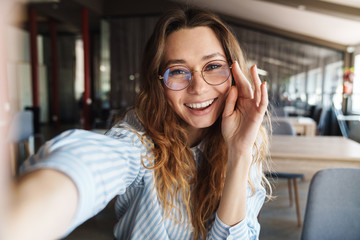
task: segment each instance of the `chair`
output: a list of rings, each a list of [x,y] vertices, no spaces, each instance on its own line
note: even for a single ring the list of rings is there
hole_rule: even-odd
[[[271,115],[275,117],[287,117],[289,116],[287,112],[285,111],[284,107],[274,107],[270,109]]]
[[[273,172],[267,172],[266,171],[265,176],[269,178],[276,179],[280,178],[289,180],[288,181],[288,186],[290,206],[291,208],[293,204],[293,192],[292,187],[294,187],[294,190],[296,209],[298,226],[301,227],[302,225],[301,213],[300,208],[300,203],[298,189],[298,180],[302,180],[304,178],[304,174],[299,173],[295,173]],[[272,131],[273,135],[289,135],[296,136],[296,133],[294,128],[289,121],[271,121]]]
[[[310,183],[304,222],[301,239],[306,240],[324,239],[331,240],[339,239],[350,240],[360,239],[360,190],[359,186],[360,180],[360,168],[332,168],[322,170],[316,173]]]
[[[312,117],[315,121],[317,125],[319,124],[321,115],[322,113],[323,107],[321,106],[316,106],[314,110],[313,116]]]
[[[293,126],[290,122],[286,121],[279,120],[271,121],[272,133],[274,135],[290,135],[295,136],[296,134],[295,130]]]
[[[33,112],[29,111],[18,111],[14,116],[11,122],[8,135],[8,140],[11,145],[11,152],[10,150],[11,158],[11,170],[13,175],[16,175],[19,162],[18,160],[19,146],[24,144],[25,153],[25,157],[30,156],[32,153],[31,149],[29,145],[29,139],[34,136]]]
[[[342,110],[337,108],[334,105],[332,108],[333,112],[334,111],[336,119],[338,123],[338,126],[340,129],[342,136],[346,138],[349,138],[348,131],[349,133],[348,127],[346,123],[345,117],[344,116]]]

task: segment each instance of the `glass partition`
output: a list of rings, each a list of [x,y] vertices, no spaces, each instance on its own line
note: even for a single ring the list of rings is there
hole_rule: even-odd
[[[320,106],[325,107],[330,106],[334,102],[341,105],[342,99],[343,52],[303,42],[293,39],[277,36],[271,34],[250,29],[231,23],[232,28],[236,34],[241,46],[250,62],[250,65],[255,64],[267,74],[260,77],[269,83],[270,99],[272,104],[276,106],[292,106],[287,109],[296,109],[295,114],[305,115],[311,106]]]

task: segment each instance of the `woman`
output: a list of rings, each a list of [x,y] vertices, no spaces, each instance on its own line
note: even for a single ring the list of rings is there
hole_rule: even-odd
[[[110,129],[105,136],[79,130],[66,132],[46,144],[26,164],[28,173],[16,185],[14,195],[19,202],[13,226],[27,228],[26,220],[38,216],[28,232],[37,238],[52,238],[69,232],[84,221],[102,210],[112,198],[118,195],[115,206],[119,221],[113,231],[117,239],[257,239],[260,227],[256,219],[265,198],[261,165],[267,150],[267,136],[261,125],[268,101],[265,83],[261,83],[254,65],[248,73],[243,55],[236,39],[226,26],[213,14],[197,9],[171,11],[160,19],[146,47],[142,68],[142,89],[134,110],[128,112],[122,121]],[[47,219],[57,219],[55,223]],[[38,211],[43,212],[39,218]]]

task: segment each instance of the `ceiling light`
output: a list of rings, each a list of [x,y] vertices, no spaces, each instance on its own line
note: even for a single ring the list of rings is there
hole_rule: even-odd
[[[306,10],[306,6],[304,5],[298,5],[297,8],[299,10],[305,11]]]
[[[100,67],[100,71],[105,72],[106,70],[106,66],[102,65]]]
[[[28,0],[29,3],[58,3],[61,1],[59,0]]]
[[[348,46],[346,49],[347,52],[349,53],[353,53],[355,51],[355,47],[352,46]]]
[[[262,69],[257,68],[257,71],[259,75],[263,76],[267,76],[268,73],[266,73],[268,72]]]
[[[257,66],[257,70],[259,75],[263,76],[267,76],[268,72],[262,69],[258,68],[258,66]],[[253,65],[257,65],[257,63],[255,60],[248,60],[247,63],[247,65],[250,69]]]

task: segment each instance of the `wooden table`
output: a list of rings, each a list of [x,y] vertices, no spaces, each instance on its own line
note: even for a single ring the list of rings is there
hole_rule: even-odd
[[[316,135],[316,123],[312,118],[306,117],[277,117],[273,119],[274,121],[278,120],[282,121],[286,121],[290,122],[293,126],[297,135],[314,136]]]
[[[352,140],[346,138],[334,136],[295,136],[273,135],[270,140],[270,165],[273,170],[279,172],[284,172],[301,173],[305,174],[305,179],[309,181],[316,172],[322,169],[336,167],[360,167],[360,144]]]

